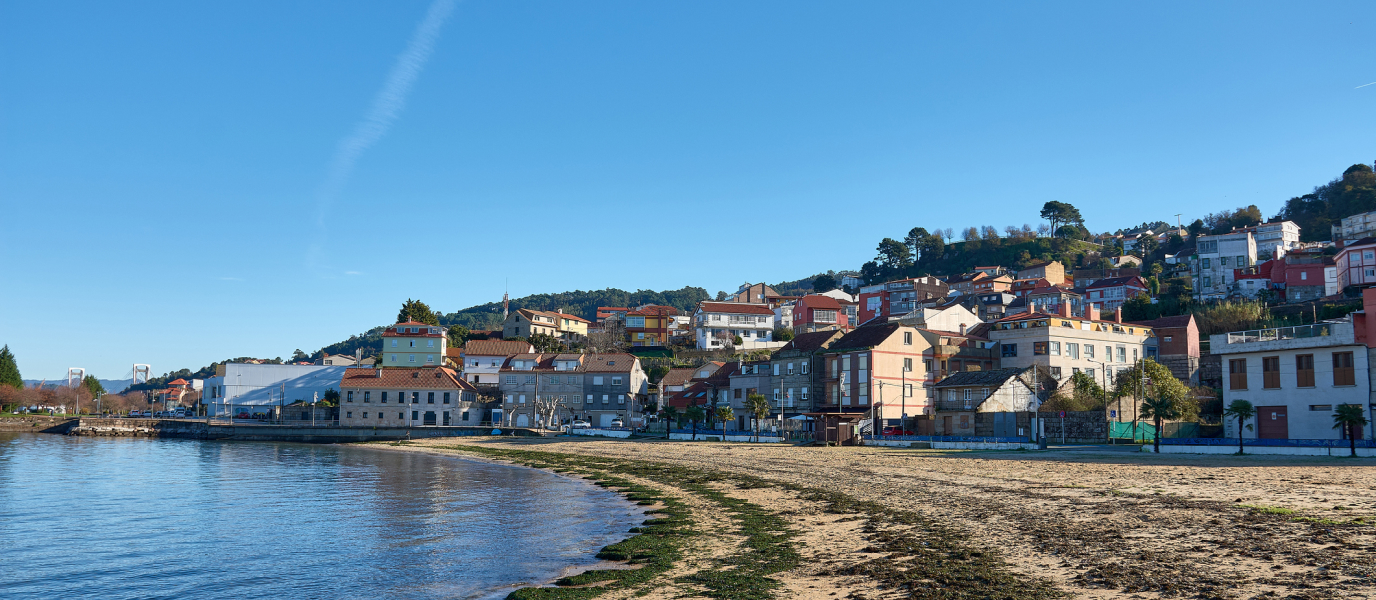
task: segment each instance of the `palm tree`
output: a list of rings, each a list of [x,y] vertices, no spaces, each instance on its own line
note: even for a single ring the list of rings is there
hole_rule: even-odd
[[[722,423],[723,434],[725,431],[725,423],[732,421],[734,418],[733,412],[730,406],[719,406],[715,411],[715,415],[718,421]]]
[[[684,415],[690,422],[692,425],[692,435],[691,440],[696,441],[696,432],[698,422],[703,420],[706,416],[705,410],[699,405],[693,404],[686,409]]]
[[[666,405],[662,411],[663,418],[665,419],[666,425],[666,439],[668,439],[670,435],[670,428],[673,423],[678,417],[678,410],[675,406]]]
[[[1177,406],[1171,399],[1162,397],[1144,399],[1141,406],[1141,415],[1145,418],[1154,420],[1156,431],[1154,437],[1154,450],[1158,455],[1160,451],[1160,441],[1163,420],[1180,418],[1180,412]]]
[[[759,428],[760,422],[770,414],[771,408],[769,403],[765,396],[761,394],[756,393],[747,395],[746,408],[755,418],[755,441],[759,442]]]
[[[1244,453],[1243,444],[1243,437],[1242,430],[1246,420],[1256,416],[1256,409],[1249,401],[1238,399],[1230,403],[1228,407],[1224,410],[1224,417],[1233,417],[1238,420],[1239,430],[1239,454]],[[1245,425],[1250,429],[1251,425]]]
[[[1356,457],[1355,444],[1358,432],[1368,423],[1361,406],[1356,404],[1343,404],[1338,406],[1333,415],[1334,428],[1345,428],[1350,442],[1351,457]]]

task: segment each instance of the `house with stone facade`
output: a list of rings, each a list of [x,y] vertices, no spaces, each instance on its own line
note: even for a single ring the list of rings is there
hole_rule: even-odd
[[[340,426],[407,427],[466,425],[477,425],[493,421],[488,405],[478,402],[476,388],[462,379],[455,370],[443,367],[421,368],[347,368],[340,383]]]
[[[1037,391],[1040,382],[1036,381],[1036,367],[1004,368],[985,371],[965,371],[952,374],[935,385],[936,396],[934,416],[935,435],[947,436],[1012,437],[1030,437],[1039,405]]]

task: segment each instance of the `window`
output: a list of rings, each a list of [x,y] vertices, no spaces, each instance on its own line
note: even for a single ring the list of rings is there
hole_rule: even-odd
[[[931,372],[933,369],[933,359],[924,359],[924,368],[927,372]],[[1013,348],[1012,349],[1014,357],[1016,354],[1016,345],[1012,343]],[[1010,356],[1005,353],[1004,356]]]
[[[362,411],[362,418],[366,419],[367,417],[368,419],[368,412],[364,411],[363,413]]]
[[[1314,387],[1315,383],[1313,355],[1296,355],[1296,383],[1297,387]]]
[[[1211,286],[1211,277],[1207,275],[1203,277],[1202,287],[1206,288]]]
[[[434,346],[434,341],[432,338],[431,340],[427,340],[427,347],[433,348]]]
[[[912,345],[912,332],[904,332],[904,342],[903,340],[904,345]]]
[[[1084,357],[1087,359],[1094,359],[1095,357],[1094,346],[1090,344],[1084,344]]]
[[[1316,412],[1328,412],[1332,411],[1332,405],[1328,404],[1321,404],[1317,405],[1309,405],[1309,410]]]
[[[781,398],[780,390],[776,388],[774,389],[773,390],[773,398],[776,402],[777,401]]]
[[[602,403],[605,404],[609,403],[609,395],[604,394],[602,397]]]
[[[1079,343],[1066,343],[1066,356],[1072,359],[1079,359]]]
[[[533,375],[528,375],[524,377],[524,384],[535,384],[536,382],[537,376]]]
[[[1209,269],[1210,267],[1210,258],[1203,258],[1202,261],[1202,268],[1205,269]]]
[[[526,394],[522,394],[518,396],[518,400],[520,404],[522,404],[526,403]]]
[[[1371,260],[1376,259],[1376,254],[1372,251],[1363,251],[1363,260]]]
[[[387,403],[388,393],[389,392],[383,391],[380,395],[380,402],[383,403]]]
[[[794,363],[791,362],[787,364],[787,368],[786,371],[788,375],[793,375],[794,373]],[[776,365],[775,364],[776,370],[778,365]]]
[[[1244,390],[1248,389],[1246,370],[1246,359],[1231,359],[1229,362],[1229,389],[1236,390]]]
[[[1106,344],[1105,349],[1105,362],[1113,362],[1113,356],[1114,358],[1113,350],[1112,346],[1107,346]]]
[[[1303,280],[1307,280],[1307,272],[1301,272],[1300,275],[1300,279]]]
[[[364,402],[370,402],[371,395],[371,391],[365,391],[363,394],[363,398]]]
[[[604,383],[604,377],[600,376],[594,376],[593,381],[594,386],[602,386]]]
[[[972,399],[973,389],[964,389],[963,392],[963,399],[967,401]]]
[[[1117,362],[1124,363],[1122,362],[1127,362],[1126,353],[1126,346],[1117,346]]]
[[[517,377],[513,375],[508,375],[505,379],[507,384],[516,384],[517,382]]]
[[[390,354],[389,357],[389,362],[393,363],[397,362],[397,358],[395,354]]]
[[[394,339],[392,340],[391,341],[391,347],[395,348],[397,345],[398,340]]]
[[[618,404],[624,404],[625,402],[625,395],[620,395],[619,393],[618,398]]]
[[[414,354],[410,354],[409,356],[408,354],[408,362],[414,363],[415,361],[415,356]]]
[[[1237,256],[1235,264],[1237,267],[1244,267],[1248,266],[1248,264],[1245,256]]]
[[[382,412],[380,410],[377,414],[377,418],[380,420],[384,418],[384,416]]]
[[[1057,341],[1052,341],[1048,343],[1049,345],[1049,354],[1053,356],[1059,356],[1061,353],[1061,343]]]
[[[1280,362],[1279,357],[1262,357],[1263,383],[1263,389],[1280,389]]]
[[[913,371],[913,363],[911,358],[904,357],[903,362],[903,372],[909,372]]]
[[[800,390],[800,399],[804,401],[808,399],[808,387],[802,387]]]
[[[622,377],[618,376],[611,377],[612,381],[612,385],[614,386],[618,386],[622,384]]]
[[[427,364],[434,364],[435,356],[436,355],[427,355],[427,361],[426,359]]]
[[[1164,342],[1166,342],[1168,343],[1172,341],[1173,337],[1174,336],[1164,336]]]
[[[1002,350],[1002,357],[1017,357],[1017,343],[1010,343],[1008,344],[1002,344],[1001,348]],[[931,370],[930,361],[928,359],[928,370]]]
[[[800,362],[800,374],[806,375],[809,371],[809,360],[805,360]]]
[[[411,420],[419,420],[419,412],[417,411],[412,411]]]
[[[1219,261],[1220,266],[1227,266],[1228,264],[1228,257],[1221,257],[1220,256]]]
[[[461,420],[464,421],[468,421],[469,419],[469,411],[465,410],[466,411],[462,411]]]
[[[1062,375],[1061,368],[1053,366],[1054,367],[1049,367],[1050,373],[1053,378],[1059,380]]]
[[[412,392],[411,399],[411,403],[416,404],[414,403],[419,403],[419,392]]]
[[[349,391],[347,394],[346,398],[346,402],[353,402],[353,392]]]
[[[351,411],[347,411],[346,414],[346,418],[352,418],[352,413]]]
[[[1033,342],[1033,349],[1034,355],[1048,355],[1048,346],[1047,342]]]
[[[1353,352],[1340,352],[1332,354],[1333,366],[1333,386],[1350,386],[1355,385],[1355,378],[1353,356]]]
[[[1085,369],[1085,372],[1088,377],[1092,380],[1094,380],[1095,374],[1095,370],[1093,369]]]

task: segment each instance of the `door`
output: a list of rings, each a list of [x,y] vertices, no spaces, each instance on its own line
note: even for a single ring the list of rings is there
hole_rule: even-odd
[[[442,417],[442,424],[445,426],[450,426],[451,422],[450,411],[444,411]]]
[[[1288,433],[1287,406],[1262,406],[1257,408],[1258,438],[1265,439],[1288,439]]]
[[[953,420],[952,416],[942,416],[942,430],[939,435],[948,436],[953,435]]]
[[[993,414],[993,437],[1015,437],[1016,421],[1015,414],[1010,412],[997,412]]]
[[[435,411],[426,411],[424,414],[423,424],[429,426],[436,425],[437,421]]]
[[[529,427],[529,422],[528,415],[524,414],[518,414],[516,417],[516,427]]]
[[[599,423],[600,427],[607,428],[612,426],[612,420],[616,418],[616,415],[611,413],[605,413],[600,415],[600,419]]]

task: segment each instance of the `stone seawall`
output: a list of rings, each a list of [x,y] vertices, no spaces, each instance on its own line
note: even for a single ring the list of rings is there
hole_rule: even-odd
[[[311,443],[344,443],[370,441],[391,441],[443,437],[507,435],[505,436],[540,436],[540,431],[523,428],[487,427],[372,427],[272,425],[255,423],[231,424],[220,422],[207,423],[203,420],[134,419],[114,419],[82,418],[65,431],[68,435],[99,437],[133,437],[257,441],[281,441]]]
[[[77,421],[76,417],[64,416],[23,416],[21,417],[12,417],[0,419],[0,432],[19,432],[66,433],[68,429],[75,425]]]
[[[1108,422],[1104,411],[1067,412],[1065,419],[1061,419],[1057,410],[1037,413],[1043,425],[1043,434],[1049,443],[1072,443],[1104,443],[1108,438]]]

